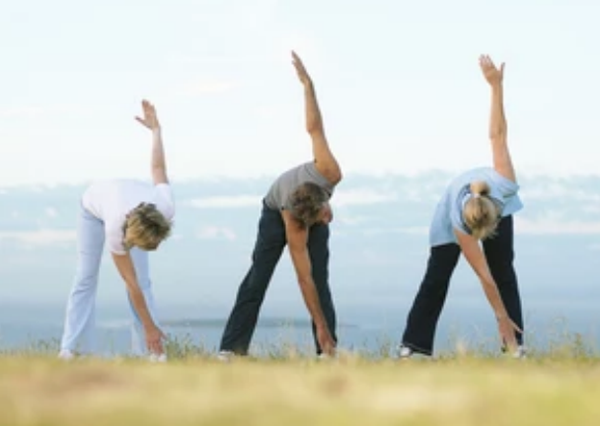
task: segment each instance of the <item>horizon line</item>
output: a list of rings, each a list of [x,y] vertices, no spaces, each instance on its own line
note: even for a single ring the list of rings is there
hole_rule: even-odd
[[[131,176],[117,176],[111,177],[98,177],[66,181],[65,180],[43,181],[0,183],[0,196],[4,190],[14,190],[43,188],[76,187],[86,186],[95,181],[101,181],[109,179],[122,179],[151,180],[151,177]],[[172,185],[202,182],[223,182],[246,181],[250,180],[259,181],[276,179],[279,173],[249,173],[245,174],[216,174],[178,177],[173,173],[169,180]],[[344,178],[342,182],[352,179],[362,178],[381,179],[397,177],[419,178],[437,174],[450,176],[461,172],[454,169],[431,168],[417,171],[406,172],[400,171],[352,171],[344,173]],[[546,178],[556,179],[573,178],[600,178],[600,171],[596,172],[583,171],[557,172],[539,171],[519,172],[518,177],[527,179]]]

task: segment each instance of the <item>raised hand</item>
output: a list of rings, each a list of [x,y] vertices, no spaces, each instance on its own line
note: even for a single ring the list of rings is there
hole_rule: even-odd
[[[143,119],[138,116],[135,117],[136,120],[147,128],[154,131],[160,129],[160,125],[157,117],[156,110],[153,104],[146,100],[143,100],[142,103],[143,115]]]
[[[302,84],[306,86],[312,85],[312,81],[307,71],[299,56],[292,50],[292,56],[293,60],[292,62],[296,70],[299,79]]]
[[[501,63],[500,68],[497,68],[491,58],[487,55],[480,55],[479,61],[480,67],[485,78],[491,86],[502,84],[503,78],[505,63]]]

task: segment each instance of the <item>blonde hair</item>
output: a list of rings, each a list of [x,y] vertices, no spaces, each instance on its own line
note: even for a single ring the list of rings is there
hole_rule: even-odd
[[[466,224],[471,231],[471,235],[478,239],[483,240],[493,236],[495,232],[501,212],[499,207],[490,196],[490,186],[484,181],[475,181],[470,184],[471,198],[465,204],[463,211],[463,216]]]
[[[147,251],[155,250],[161,242],[168,238],[171,232],[172,225],[156,207],[154,204],[142,203],[129,213],[123,226],[124,236],[124,246],[129,249],[135,246]]]

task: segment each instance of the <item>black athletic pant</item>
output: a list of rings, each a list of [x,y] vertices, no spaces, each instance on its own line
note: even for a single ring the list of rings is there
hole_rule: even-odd
[[[446,298],[450,280],[459,258],[461,251],[459,245],[452,243],[431,248],[430,255],[426,272],[408,317],[405,331],[402,340],[404,345],[416,352],[428,355],[433,354],[433,343],[438,320]],[[511,215],[502,219],[497,228],[497,234],[492,238],[483,241],[483,249],[492,275],[497,285],[504,304],[511,319],[523,330],[522,310],[517,278],[513,265],[514,254],[513,243],[513,219]],[[516,335],[519,345],[523,342],[523,335],[517,331]]]
[[[238,290],[237,297],[223,334],[220,346],[220,350],[232,351],[239,355],[246,355],[256,326],[260,310],[266,291],[278,262],[286,245],[285,226],[280,212],[265,205],[263,200],[262,214],[259,221],[257,238],[252,257],[252,264]],[[313,280],[315,284],[323,313],[333,339],[337,342],[336,331],[336,316],[328,281],[328,273],[329,251],[328,247],[329,229],[328,225],[319,224],[311,227],[309,231],[308,246],[312,268]],[[321,349],[316,338],[316,328],[313,321],[312,329],[318,355],[322,353]]]

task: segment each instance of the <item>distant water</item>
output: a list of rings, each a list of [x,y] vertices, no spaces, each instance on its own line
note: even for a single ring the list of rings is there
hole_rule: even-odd
[[[550,343],[563,340],[566,332],[580,333],[587,344],[595,347],[600,340],[600,314],[593,303],[583,303],[576,306],[544,305],[534,306],[534,314],[527,314],[527,330],[531,335],[530,344],[543,348]],[[353,310],[342,310],[343,317],[353,321],[340,321],[338,333],[341,348],[379,354],[382,349],[399,343],[405,320],[405,311],[394,309],[395,314],[382,314],[383,309],[354,307]],[[63,308],[55,306],[42,307],[9,305],[0,307],[0,349],[21,349],[28,348],[40,341],[57,341],[62,334]],[[481,304],[462,306],[459,302],[445,308],[439,323],[436,339],[436,351],[452,350],[459,340],[470,346],[494,348],[497,337],[494,321],[488,307]],[[315,349],[308,321],[296,317],[274,316],[263,315],[255,332],[251,349],[254,353],[263,354],[269,350],[283,350],[287,347],[293,346],[303,352],[310,353]],[[196,318],[183,310],[172,307],[162,324],[163,330],[173,338],[191,343],[209,352],[216,352],[225,323],[225,318]],[[105,307],[97,320],[96,337],[98,353],[106,355],[127,353],[130,347],[130,320],[127,311]]]

